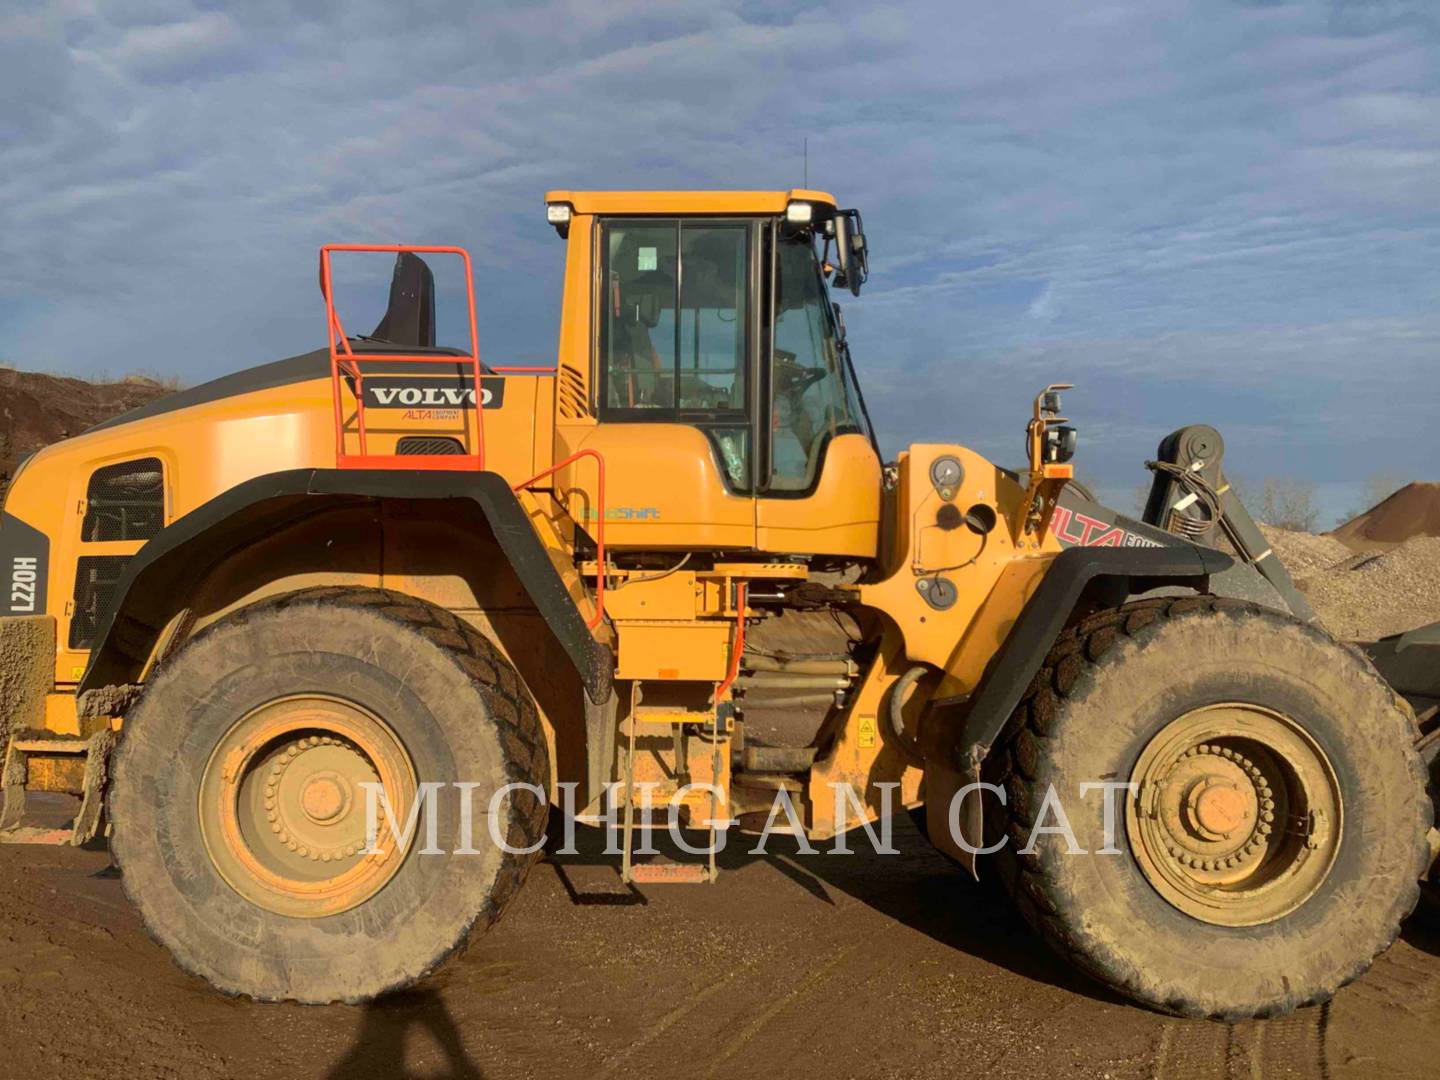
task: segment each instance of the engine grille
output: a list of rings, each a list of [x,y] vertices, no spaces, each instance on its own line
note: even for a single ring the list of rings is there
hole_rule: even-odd
[[[398,441],[396,451],[398,455],[414,456],[429,455],[459,455],[465,453],[463,445],[457,438],[434,436],[405,436]]]
[[[145,458],[104,467],[95,471],[87,487],[85,515],[82,524],[82,539],[87,542],[146,540],[157,534],[164,525],[163,465],[158,458]]]
[[[93,646],[101,625],[110,614],[116,601],[117,586],[131,556],[87,556],[77,559],[77,571],[73,597],[74,605],[69,634],[69,648],[79,650],[88,649]]]

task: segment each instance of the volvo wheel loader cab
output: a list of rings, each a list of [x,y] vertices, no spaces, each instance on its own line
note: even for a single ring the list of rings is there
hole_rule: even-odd
[[[583,449],[603,454],[607,471],[607,542],[615,552],[712,551],[796,552],[817,558],[866,559],[875,554],[880,520],[881,462],[835,310],[828,298],[822,259],[833,247],[834,222],[848,219],[824,193],[695,193],[658,197],[624,193],[550,192],[546,206],[563,221],[569,248],[559,371],[561,399],[554,426],[557,461]]]
[[[1224,1018],[1274,1013],[1329,996],[1389,943],[1416,896],[1429,818],[1411,714],[1363,658],[1322,632],[1224,484],[1215,436],[1175,438],[1163,450],[1146,521],[1115,515],[1070,485],[1076,437],[1052,385],[1016,416],[1024,459],[1013,472],[958,444],[914,444],[883,467],[831,288],[862,289],[870,248],[858,213],[817,192],[549,193],[545,218],[567,245],[557,365],[541,370],[481,362],[468,257],[457,248],[334,245],[320,253],[327,347],[178,393],[34,455],[8,492],[0,538],[9,585],[0,626],[6,747],[0,838],[83,842],[107,828],[130,897],[180,964],[230,993],[307,1002],[363,1000],[421,979],[501,914],[540,852],[549,806],[616,828],[621,876],[636,883],[715,882],[717,839],[781,814],[810,843],[906,809],[922,813],[933,842],[971,868],[997,871],[1036,930],[1098,980],[1158,1009]],[[373,333],[356,335],[338,264],[379,255],[396,259],[388,307]],[[690,862],[645,860],[647,806],[671,807],[710,841]],[[449,259],[467,273],[466,341],[439,346],[432,267]],[[39,790],[80,796],[74,829],[60,838],[26,826],[25,796]]]

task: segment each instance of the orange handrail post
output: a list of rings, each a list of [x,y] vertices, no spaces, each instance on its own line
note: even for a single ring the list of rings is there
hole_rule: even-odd
[[[450,254],[459,256],[463,263],[467,294],[470,349],[468,356],[442,355],[385,354],[375,357],[388,363],[470,363],[475,407],[475,454],[464,460],[480,470],[484,469],[484,403],[483,372],[478,350],[478,328],[471,259],[466,249],[449,246],[354,244],[330,244],[321,246],[321,286],[327,313],[327,338],[329,346],[336,427],[336,445],[337,465],[341,467],[354,463],[362,466],[380,464],[378,459],[368,460],[361,363],[362,359],[351,347],[335,308],[332,284],[331,253],[336,252]],[[359,454],[353,463],[345,452],[343,407],[341,401],[340,381],[342,350],[344,360],[350,364],[346,371],[355,379],[356,413]],[[427,466],[455,468],[457,458]],[[422,457],[405,464],[409,468],[425,468]]]
[[[604,533],[605,519],[605,465],[603,456],[599,451],[587,448],[579,450],[552,466],[521,483],[514,485],[512,490],[518,492],[551,475],[582,457],[590,457],[595,460],[597,468],[596,524],[595,533],[598,566],[597,571],[595,597],[595,613],[586,628],[593,629],[603,621],[606,566]]]
[[[732,653],[726,676],[716,689],[713,702],[718,705],[726,692],[731,688],[739,673],[745,642],[745,610],[748,597],[748,584],[740,581],[737,585],[737,616],[736,627],[732,645]]]

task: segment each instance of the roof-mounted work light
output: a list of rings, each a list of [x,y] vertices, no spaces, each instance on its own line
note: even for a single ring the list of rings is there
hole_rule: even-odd
[[[553,226],[562,238],[567,236],[573,212],[572,206],[568,203],[546,203],[546,214],[547,222]]]

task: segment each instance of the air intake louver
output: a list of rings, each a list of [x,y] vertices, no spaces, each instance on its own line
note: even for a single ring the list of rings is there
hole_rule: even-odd
[[[457,438],[434,436],[405,436],[398,441],[396,452],[398,455],[415,456],[444,455],[459,455],[465,452],[462,444]]]
[[[558,369],[558,384],[559,412],[562,417],[576,420],[589,414],[583,377],[577,370],[566,364],[561,364]]]

